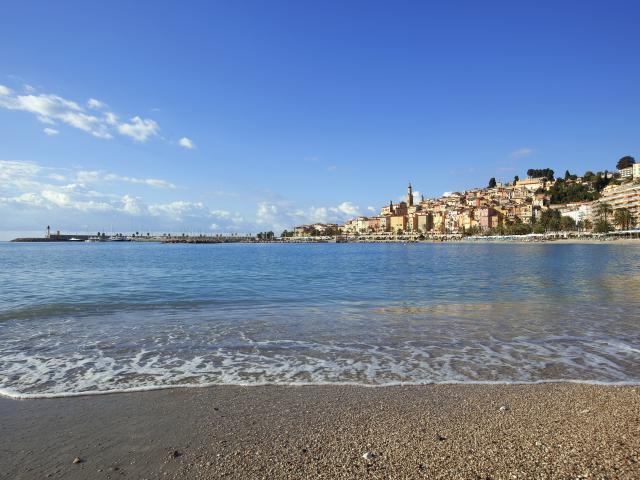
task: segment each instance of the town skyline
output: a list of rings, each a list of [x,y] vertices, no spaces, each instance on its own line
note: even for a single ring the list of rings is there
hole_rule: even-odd
[[[290,232],[282,234],[300,237],[335,235],[361,235],[373,237],[402,235],[423,236],[448,234],[461,235],[519,235],[563,231],[603,233],[615,230],[627,230],[640,226],[640,163],[636,163],[635,158],[627,155],[619,159],[614,170],[587,171],[580,175],[565,169],[564,175],[556,175],[552,168],[528,169],[526,178],[515,175],[511,181],[505,182],[490,178],[485,187],[480,186],[462,191],[446,192],[440,197],[425,198],[424,195],[414,193],[412,182],[408,184],[406,196],[403,200],[395,203],[392,199],[375,214],[348,219],[343,225],[318,223],[298,226]]]

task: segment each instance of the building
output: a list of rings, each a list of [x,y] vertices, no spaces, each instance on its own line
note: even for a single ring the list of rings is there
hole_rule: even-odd
[[[618,173],[622,179],[632,179],[633,177],[633,166],[631,166],[626,168],[618,170]]]
[[[393,215],[388,217],[389,224],[390,230],[393,233],[403,232],[407,231],[407,227],[408,219],[407,215],[401,214],[403,215]]]
[[[553,208],[557,208],[562,216],[566,216],[572,218],[576,223],[580,222],[589,221],[593,222],[593,206],[594,202],[577,202],[575,203],[569,203],[564,205],[560,205]]]
[[[523,188],[531,192],[534,192],[541,188],[545,189],[548,181],[547,178],[542,177],[540,178],[528,178],[524,180],[518,180],[515,185],[516,188]]]
[[[599,200],[600,203],[608,203],[615,210],[624,208],[628,209],[634,218],[634,226],[638,226],[640,221],[640,183],[628,184],[618,186],[616,185],[608,185],[602,192],[601,197]]]
[[[637,163],[632,166],[632,176],[634,180],[640,180],[640,163]]]
[[[417,223],[417,231],[424,233],[430,232],[433,228],[433,215],[428,212],[421,212],[415,215]]]
[[[500,222],[499,214],[495,208],[489,207],[483,207],[479,209],[479,225],[482,230],[488,230],[499,226]]]

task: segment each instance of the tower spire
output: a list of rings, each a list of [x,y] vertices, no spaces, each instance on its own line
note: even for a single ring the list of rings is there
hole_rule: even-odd
[[[413,192],[411,183],[409,181],[407,197],[407,202],[408,206],[413,206]]]

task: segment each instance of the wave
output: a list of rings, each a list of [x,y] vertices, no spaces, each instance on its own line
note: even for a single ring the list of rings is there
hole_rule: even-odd
[[[486,381],[478,380],[456,381],[436,381],[392,382],[380,384],[371,384],[359,382],[290,382],[286,383],[278,382],[242,382],[236,383],[210,382],[201,384],[144,386],[118,389],[74,392],[48,393],[24,393],[0,387],[0,395],[8,398],[22,400],[70,398],[90,396],[120,394],[142,392],[177,389],[191,389],[210,388],[224,386],[255,387],[276,386],[298,388],[320,386],[340,386],[377,389],[410,386],[447,385],[533,385],[556,384],[572,384],[610,386],[640,386],[640,381],[607,381],[572,379],[550,379],[546,380],[524,381]]]

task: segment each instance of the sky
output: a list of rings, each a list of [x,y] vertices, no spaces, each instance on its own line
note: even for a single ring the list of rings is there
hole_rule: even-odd
[[[373,215],[380,207],[403,196],[409,181],[426,198],[487,184],[490,177],[507,181],[531,168],[553,168],[557,173],[612,170],[620,156],[640,156],[640,3],[632,1],[452,1],[448,2],[306,1],[55,1],[5,0],[0,18],[0,241],[24,234],[42,234],[47,225],[65,232],[135,232],[252,233],[289,228],[307,222],[340,222],[358,215]]]

